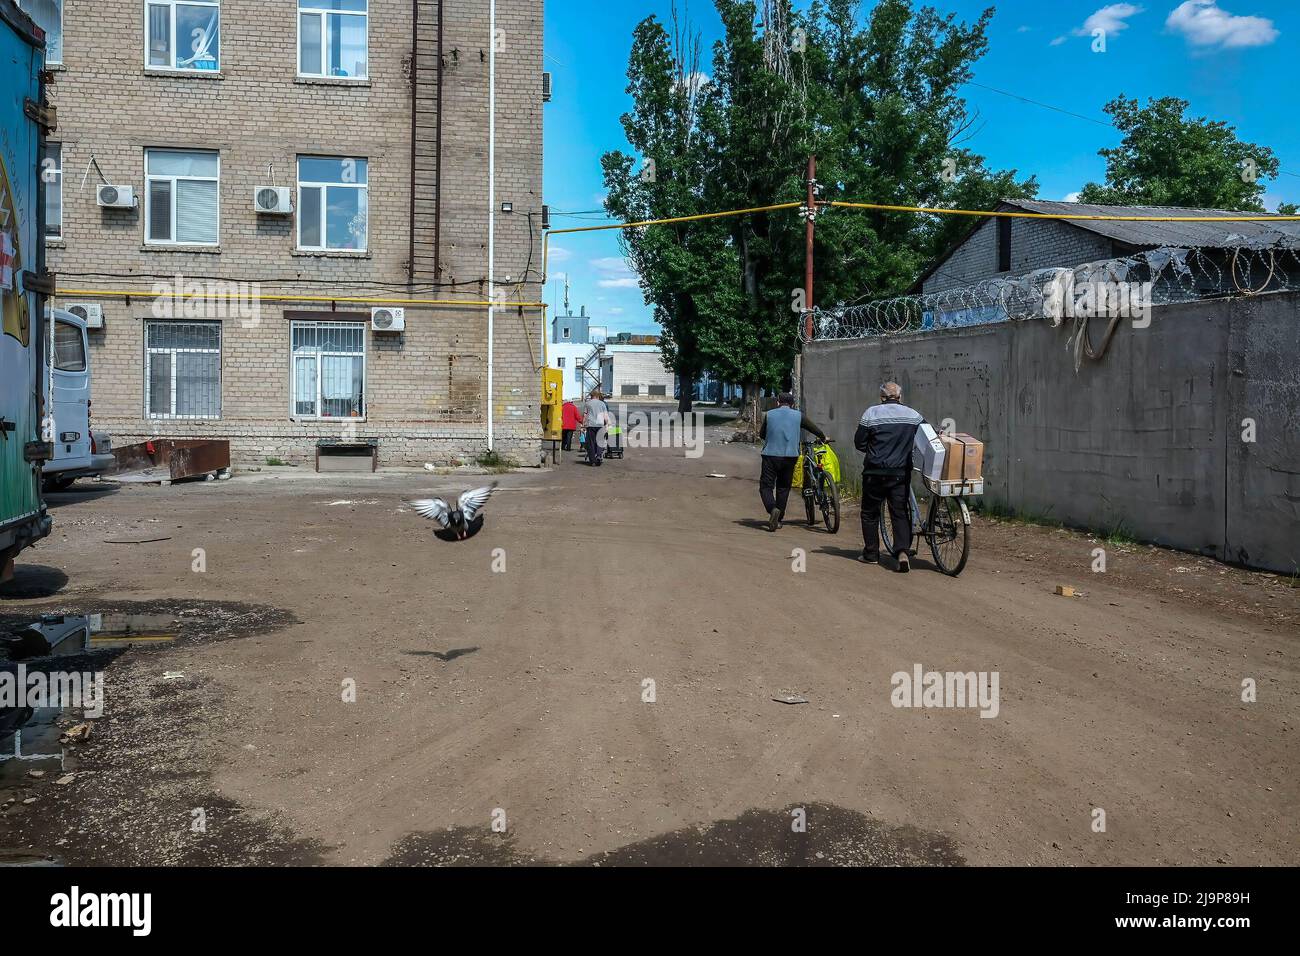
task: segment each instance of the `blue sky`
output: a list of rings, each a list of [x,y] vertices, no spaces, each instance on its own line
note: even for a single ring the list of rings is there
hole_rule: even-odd
[[[1273,208],[1278,200],[1300,202],[1300,132],[1293,117],[1295,62],[1300,53],[1300,4],[1287,0],[1158,0],[1124,3],[1025,0],[930,0],[939,9],[971,22],[988,4],[996,5],[988,49],[964,95],[980,118],[979,133],[966,145],[987,157],[990,166],[1037,174],[1042,199],[1064,199],[1090,180],[1102,181],[1105,165],[1096,150],[1117,144],[1120,135],[1103,125],[1030,104],[984,88],[991,87],[1104,122],[1101,106],[1118,94],[1141,98],[1174,94],[1190,101],[1192,113],[1235,124],[1240,138],[1273,148],[1286,172],[1267,184],[1266,206]],[[603,191],[598,157],[609,149],[628,149],[618,119],[631,103],[625,92],[627,59],[633,27],[652,12],[667,22],[670,0],[546,0],[545,67],[554,75],[554,94],[545,115],[545,200],[551,207],[555,229],[592,223],[554,213],[599,210]],[[574,312],[582,305],[611,331],[658,332],[633,276],[625,265],[615,232],[554,237],[550,272],[554,279],[569,276]],[[721,30],[710,0],[693,0],[689,6],[690,21],[702,32],[706,51]],[[1106,30],[1105,52],[1093,52],[1093,29]],[[555,281],[546,289],[547,302],[557,301]]]

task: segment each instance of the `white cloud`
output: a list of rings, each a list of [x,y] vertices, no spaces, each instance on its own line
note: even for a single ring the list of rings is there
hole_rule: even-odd
[[[1079,37],[1093,37],[1094,31],[1101,30],[1107,36],[1115,35],[1128,28],[1127,19],[1144,12],[1144,7],[1131,3],[1113,3],[1102,7],[1087,17],[1081,26],[1070,31],[1071,35]],[[1068,36],[1062,35],[1053,39],[1049,45],[1056,46],[1066,42]]]
[[[614,316],[619,316],[625,314],[625,309],[621,307],[612,307],[606,310],[608,314]]]
[[[1074,203],[1078,202],[1081,194],[1078,190],[1067,194],[1062,201],[1067,202]]]
[[[676,81],[675,85],[680,89],[685,88],[690,92],[698,95],[698,93],[711,83],[711,78],[702,72],[694,72]]]
[[[1143,7],[1129,3],[1114,3],[1103,7],[1091,14],[1074,33],[1079,36],[1091,36],[1095,30],[1102,30],[1109,35],[1117,34],[1128,27],[1127,19],[1145,11]]]
[[[634,289],[639,287],[638,279],[624,257],[602,257],[590,261],[590,265],[601,277],[596,283],[599,288],[610,289]]]
[[[564,247],[552,245],[549,249],[549,259],[553,262],[564,262],[569,260],[572,256],[571,251]]]
[[[1239,48],[1270,45],[1280,34],[1271,20],[1256,16],[1234,15],[1217,6],[1216,0],[1185,0],[1170,13],[1165,24],[1169,30],[1183,35],[1191,45],[1205,47]]]

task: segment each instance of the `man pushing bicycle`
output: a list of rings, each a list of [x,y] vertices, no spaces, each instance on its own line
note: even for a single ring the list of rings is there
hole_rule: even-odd
[[[909,508],[909,495],[912,452],[918,428],[926,421],[918,412],[902,403],[902,388],[892,381],[880,387],[880,404],[866,408],[855,435],[855,448],[864,453],[861,515],[864,549],[861,560],[876,564],[879,560],[879,522],[882,503],[887,501],[893,530],[892,539],[898,571],[904,573],[910,571],[909,554],[912,538],[912,526]]]

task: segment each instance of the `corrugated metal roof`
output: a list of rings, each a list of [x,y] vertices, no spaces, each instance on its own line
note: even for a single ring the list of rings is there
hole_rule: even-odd
[[[1300,247],[1300,222],[1229,222],[1221,224],[1210,222],[1145,222],[1102,220],[1064,220],[1070,224],[1134,246],[1208,247],[1212,248],[1273,246]],[[1018,199],[1003,201],[1000,207],[1039,213],[1120,216],[1191,216],[1222,217],[1260,215],[1253,212],[1235,212],[1225,210],[1159,206],[1123,206]]]

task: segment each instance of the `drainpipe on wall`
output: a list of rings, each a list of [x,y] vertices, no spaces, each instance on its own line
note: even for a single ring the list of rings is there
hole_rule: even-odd
[[[490,453],[494,448],[494,351],[495,287],[495,149],[496,37],[496,0],[490,0],[489,69],[489,156],[488,191],[489,211],[488,234],[488,292],[489,298],[487,336],[487,448]]]
[[[410,79],[411,88],[410,95],[410,173],[409,196],[408,260],[408,284],[413,283],[415,274],[415,229],[417,134],[418,43],[419,0],[412,0],[412,9]]]
[[[437,119],[435,153],[434,233],[434,276],[435,282],[441,283],[442,275],[440,255],[441,215],[441,203],[443,168],[443,113],[444,67],[444,0],[438,0],[437,15],[438,19],[437,42],[436,105]]]

